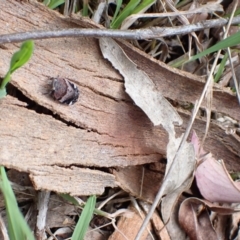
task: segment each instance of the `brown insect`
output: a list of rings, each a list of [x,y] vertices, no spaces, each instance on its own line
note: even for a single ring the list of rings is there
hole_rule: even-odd
[[[64,78],[51,78],[52,82],[52,90],[51,94],[53,98],[61,103],[67,104],[70,105],[74,104],[77,100],[79,96],[79,90],[77,86],[75,84]]]

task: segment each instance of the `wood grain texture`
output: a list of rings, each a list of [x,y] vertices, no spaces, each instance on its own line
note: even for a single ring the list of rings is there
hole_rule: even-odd
[[[122,78],[102,56],[96,39],[86,38],[65,38],[61,39],[35,40],[35,49],[33,57],[26,65],[15,72],[12,77],[12,84],[33,101],[51,111],[53,115],[40,114],[27,108],[24,104],[9,97],[1,101],[0,129],[1,133],[0,144],[0,163],[5,166],[30,173],[37,189],[45,189],[76,194],[88,194],[88,192],[79,188],[75,189],[70,179],[80,184],[81,180],[77,175],[84,173],[79,167],[121,167],[137,165],[158,161],[165,154],[168,137],[166,132],[160,126],[155,128],[142,111],[136,106],[125,92]],[[36,2],[25,3],[10,0],[8,1],[0,1],[0,34],[37,30],[95,26],[88,20],[79,19],[78,25],[70,20]],[[142,70],[149,74],[159,90],[170,99],[194,102],[200,94],[203,88],[203,82],[192,75],[168,67],[164,64],[150,58],[122,40],[121,45],[127,53]],[[218,157],[224,159],[229,169],[240,170],[239,161],[239,138],[234,135],[227,135],[222,128],[213,122],[206,143],[206,148]],[[68,78],[77,85],[80,91],[80,96],[78,102],[71,106],[62,105],[52,99],[49,94],[51,87],[49,78],[58,76]],[[225,90],[214,93],[214,109],[240,119],[237,99]],[[7,71],[12,53],[18,49],[19,44],[5,44],[0,46],[0,74],[2,78]],[[205,119],[198,119],[194,126],[201,137],[205,131]],[[184,132],[189,118],[189,113],[179,111],[184,120],[183,126],[177,128],[177,134]],[[112,177],[103,172],[104,178],[101,189],[105,186],[117,186]],[[59,187],[60,181],[65,182]],[[93,191],[99,192],[92,186]],[[91,179],[86,177],[92,183]],[[54,118],[56,114],[58,118]]]
[[[156,163],[156,165],[160,166],[161,171],[157,171],[156,168],[150,169],[143,166],[131,166],[123,168],[117,168],[119,169],[113,171],[113,173],[120,187],[125,191],[136,197],[138,199],[143,199],[143,200],[151,203],[153,202],[158,191],[161,186],[163,180],[166,164],[162,164]]]
[[[112,187],[116,187],[117,184],[113,175],[97,170],[85,169],[71,165],[88,166],[94,165],[91,159],[99,160],[104,155],[103,152],[109,153],[113,151],[110,146],[102,147],[97,143],[97,138],[83,130],[69,126],[49,116],[37,114],[36,112],[27,109],[21,104],[22,103],[9,96],[2,100],[0,105],[1,113],[0,120],[2,127],[0,142],[1,149],[0,156],[0,163],[7,167],[30,173],[30,177],[36,190],[41,189],[55,191],[61,193],[69,193],[72,195],[81,195],[102,194],[106,186]]]
[[[141,164],[159,160],[161,156],[158,146],[162,141],[158,138],[163,134],[161,129],[155,129],[151,123],[141,110],[136,107],[124,91],[122,79],[102,57],[98,47],[97,40],[93,39],[79,38],[81,39],[56,39],[52,40],[36,41],[34,55],[30,62],[14,74],[12,78],[12,84],[16,87],[32,100],[45,107],[66,121],[74,124],[75,126],[85,130],[90,136],[94,135],[101,141],[95,143],[90,139],[92,145],[88,150],[94,154],[96,146],[100,150],[94,158],[97,164],[89,164],[94,165],[107,167],[112,166],[123,166]],[[20,31],[24,28],[27,30],[39,28],[63,28],[72,27],[74,23],[70,23],[65,19],[61,19],[55,12],[50,11],[40,4],[35,3],[37,6],[10,1],[4,5],[3,12],[3,20],[0,24],[1,28],[1,33],[5,32]],[[78,102],[71,106],[62,105],[54,101],[49,95],[51,88],[49,78],[57,76],[68,78],[77,85],[80,91],[80,96]],[[2,58],[4,59],[0,67],[0,74],[3,75],[7,70],[10,54],[17,50],[16,46],[9,44],[3,45],[8,49],[1,49]],[[8,24],[11,27],[6,27],[5,19],[10,19],[10,13],[14,13],[13,8],[18,8],[19,16],[12,16]],[[84,145],[82,135],[78,133],[81,140],[78,144],[78,155],[81,155],[81,148],[88,149]],[[53,135],[49,141],[53,144],[58,144]],[[67,144],[68,140],[63,138],[67,133],[63,133],[61,141]],[[54,135],[60,135],[57,129]],[[85,165],[84,161],[78,164]],[[33,14],[26,14],[31,11]],[[67,164],[70,164],[67,159]]]

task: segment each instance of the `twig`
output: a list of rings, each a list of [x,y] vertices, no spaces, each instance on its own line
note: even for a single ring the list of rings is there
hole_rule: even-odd
[[[228,19],[218,19],[214,20],[208,20],[194,24],[176,27],[168,27],[164,28],[158,27],[154,27],[146,29],[130,30],[120,30],[98,29],[81,29],[77,28],[71,29],[53,30],[49,31],[44,30],[38,31],[26,32],[10,34],[0,35],[0,44],[7,43],[20,42],[31,39],[35,40],[38,39],[56,38],[69,37],[109,37],[114,38],[135,39],[139,40],[146,39],[152,39],[169,36],[175,35],[186,34],[192,32],[199,31],[207,28],[220,27],[225,25],[228,23]],[[240,24],[240,16],[236,16],[238,17],[233,18],[232,24]]]
[[[38,212],[36,228],[36,233],[37,239],[45,239],[45,228],[47,212],[48,208],[48,204],[50,197],[50,192],[48,191],[43,191],[38,194]]]

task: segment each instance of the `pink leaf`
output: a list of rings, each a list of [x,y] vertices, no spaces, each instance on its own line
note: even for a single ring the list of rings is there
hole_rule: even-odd
[[[238,182],[233,182],[233,181],[228,173],[223,161],[218,161],[213,157],[211,153],[206,155],[201,158],[202,154],[206,153],[200,146],[199,139],[194,131],[192,138],[192,142],[194,146],[195,151],[198,162],[200,163],[196,170],[195,174],[197,185],[203,197],[208,200],[212,202],[220,202],[231,203],[240,202],[240,186]]]

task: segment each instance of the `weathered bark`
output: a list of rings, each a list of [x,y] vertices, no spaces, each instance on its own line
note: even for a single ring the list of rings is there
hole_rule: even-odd
[[[33,101],[61,117],[56,119],[49,115],[41,114],[29,109],[8,97],[1,101],[0,130],[1,134],[0,143],[0,164],[23,171],[29,172],[36,188],[70,193],[75,195],[96,193],[100,194],[105,186],[116,186],[112,175],[78,168],[79,167],[103,167],[136,165],[158,161],[165,153],[168,140],[166,132],[160,127],[154,127],[145,115],[132,101],[124,91],[122,78],[101,55],[96,39],[78,38],[67,38],[63,39],[52,39],[35,41],[35,49],[33,57],[28,64],[14,73],[12,77],[12,84]],[[150,58],[145,54],[126,43],[122,40],[121,45],[133,61],[152,78],[159,90],[167,97],[174,100],[188,101],[194,103],[203,89],[204,83],[194,76],[168,67],[164,64]],[[35,30],[68,28],[78,26],[70,20],[36,2],[26,3],[11,0],[0,2],[0,34]],[[226,135],[223,129],[213,123],[206,141],[206,149],[214,153],[217,158],[223,158],[230,169],[240,170],[239,161],[239,144],[238,137],[234,135]],[[62,105],[52,99],[49,95],[51,89],[49,78],[58,76],[68,78],[80,88],[80,96],[78,102],[71,106]],[[214,93],[213,110],[220,111],[240,121],[240,114],[237,99],[226,90]],[[0,74],[1,78],[7,72],[11,56],[20,44],[6,44],[0,46]],[[201,137],[205,133],[205,119],[198,119],[193,127]],[[184,132],[189,118],[189,112],[180,113],[184,120],[184,125],[178,129],[178,133]],[[88,20],[79,19],[79,26],[95,26]],[[86,182],[89,184],[87,189],[81,189]],[[93,186],[100,181],[102,186]],[[70,122],[72,126],[67,126],[66,122]],[[74,165],[74,168],[65,168]]]

